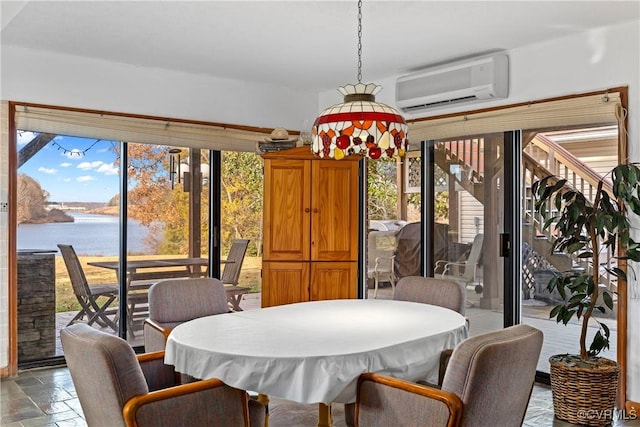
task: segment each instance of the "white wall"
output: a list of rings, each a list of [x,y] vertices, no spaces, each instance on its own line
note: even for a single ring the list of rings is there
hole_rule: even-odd
[[[24,49],[9,48],[2,51],[0,99],[161,116],[269,127],[283,126],[292,129],[301,129],[305,120],[312,121],[319,111],[342,100],[336,91],[324,92],[318,95],[262,85],[181,73],[71,57]],[[510,51],[510,94],[508,99],[484,104],[473,104],[473,109],[592,91],[617,86],[629,86],[629,143],[630,161],[640,161],[640,27],[640,20],[626,24],[610,27]],[[629,299],[628,349],[630,356],[628,363],[628,398],[640,403],[640,299]],[[375,81],[385,88],[377,97],[378,101],[394,105],[395,77]],[[0,268],[0,298],[6,294],[7,275]],[[6,202],[6,180],[0,180],[0,203]],[[0,246],[0,259],[7,259],[6,246]],[[0,325],[6,324],[7,312],[0,312]],[[434,115],[457,111],[450,109],[430,113]],[[0,361],[6,360],[6,355],[0,354]],[[638,287],[638,283],[630,283],[631,287]]]
[[[470,106],[437,110],[422,116],[435,115],[477,109],[498,105],[505,105],[547,98],[595,91],[618,86],[629,86],[629,115],[628,141],[630,161],[640,162],[640,20],[616,26],[598,29],[581,34],[509,51],[510,65],[510,93],[508,99],[486,103],[477,103]],[[629,292],[628,305],[628,324],[627,347],[629,356],[627,362],[627,398],[635,402],[640,402],[640,281],[630,279],[629,288],[636,292]],[[395,89],[395,77],[374,82],[385,87],[377,97],[378,101],[394,105]],[[321,109],[340,101],[339,97],[329,91],[321,94],[319,100]],[[639,273],[640,267],[636,265],[634,270]],[[640,220],[634,225],[640,229]]]
[[[301,129],[305,120],[314,120],[317,113],[317,94],[285,88],[159,69],[155,69],[27,49],[9,47],[2,49],[0,99],[127,113],[265,127],[283,127],[294,130]]]

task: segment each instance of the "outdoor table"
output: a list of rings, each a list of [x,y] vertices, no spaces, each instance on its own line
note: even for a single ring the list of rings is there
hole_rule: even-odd
[[[204,275],[207,273],[199,273],[194,267],[208,267],[208,259],[204,258],[175,258],[167,259],[159,258],[157,259],[135,260],[127,261],[126,265],[127,275],[127,285],[134,281],[141,280],[148,280],[183,277],[192,277],[198,275]],[[94,262],[89,262],[88,265],[114,270],[116,274],[120,267],[120,261],[96,261]],[[171,267],[184,267],[184,269],[176,270],[177,269],[165,270]],[[164,267],[164,271],[147,271],[150,269],[158,269]],[[227,261],[221,261],[222,264]]]
[[[199,318],[179,325],[171,333],[166,344],[165,363],[175,366],[177,371],[200,379],[219,378],[227,384],[238,388],[302,403],[319,403],[319,426],[331,426],[330,407],[331,402],[350,403],[355,401],[357,377],[363,372],[376,372],[411,381],[422,379],[433,382],[437,381],[440,352],[444,349],[453,348],[468,335],[465,318],[458,313],[440,306],[401,301],[368,299],[364,300],[331,300],[299,303]]]
[[[127,301],[129,328],[134,334],[134,315],[138,310],[142,310],[140,314],[145,315],[147,310],[146,306],[148,302],[148,290],[156,281],[165,279],[195,277],[203,277],[207,275],[209,260],[205,258],[162,258],[138,260],[128,260],[126,264],[126,287],[128,296]],[[120,261],[100,261],[88,262],[88,265],[114,270],[117,275],[120,268]],[[234,261],[220,260],[221,264]],[[204,271],[200,271],[200,267],[205,267]],[[144,281],[141,283],[133,283],[136,281]]]

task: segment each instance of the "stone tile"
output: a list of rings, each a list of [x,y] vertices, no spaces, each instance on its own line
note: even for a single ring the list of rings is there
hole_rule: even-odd
[[[17,385],[24,389],[25,387],[36,386],[41,386],[43,385],[42,381],[28,373],[24,374],[20,374],[16,380],[15,381]]]
[[[52,386],[38,387],[31,386],[29,387],[23,388],[24,392],[32,399],[34,403],[40,406],[56,402],[62,402],[72,398],[75,396],[70,395],[67,391],[62,388],[56,386],[50,387]]]
[[[48,419],[47,417],[43,416],[44,417],[35,418],[27,420],[24,421],[19,424],[21,427],[57,427],[57,423],[54,421]]]
[[[65,401],[66,404],[79,415],[82,415],[82,408],[79,399],[76,397]]]
[[[0,400],[8,398],[19,395],[24,396],[24,393],[18,384],[14,381],[8,381],[2,380],[4,381],[0,381]]]
[[[76,418],[72,419],[63,421],[58,421],[56,425],[59,427],[87,427],[87,423],[81,418]]]
[[[55,401],[51,402],[47,402],[37,405],[46,415],[63,414],[68,414],[72,412],[74,417],[78,415],[74,410],[74,409],[67,405],[66,401]],[[65,418],[69,418],[68,416]]]
[[[26,398],[10,399],[3,399],[0,404],[0,408],[2,415],[2,423],[9,423],[21,421],[33,418],[41,417],[43,413],[31,399],[24,397]]]

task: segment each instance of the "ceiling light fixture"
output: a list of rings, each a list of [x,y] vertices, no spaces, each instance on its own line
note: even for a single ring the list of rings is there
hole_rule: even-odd
[[[397,154],[403,157],[408,147],[407,125],[401,114],[393,108],[385,104],[375,102],[375,96],[382,87],[371,83],[366,84],[362,83],[362,0],[358,0],[358,83],[343,86],[337,89],[344,97],[344,102],[330,107],[323,111],[315,121],[312,130],[312,150],[317,156],[339,159],[352,154],[364,155],[372,159],[385,158],[392,158]]]

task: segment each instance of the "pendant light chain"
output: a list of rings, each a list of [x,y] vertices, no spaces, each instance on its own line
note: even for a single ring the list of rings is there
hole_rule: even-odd
[[[362,83],[362,0],[359,0],[358,3],[358,34],[357,32],[358,40],[357,50],[358,58],[358,72],[357,77],[358,83]]]
[[[314,154],[319,157],[339,160],[352,155],[365,156],[370,159],[391,158],[397,156],[404,156],[408,148],[407,125],[400,112],[390,106],[375,101],[375,95],[382,88],[372,83],[362,83],[362,0],[358,0],[357,29],[357,60],[357,83],[343,86],[337,89],[344,96],[344,102],[329,107],[320,113],[313,124],[311,149]]]

